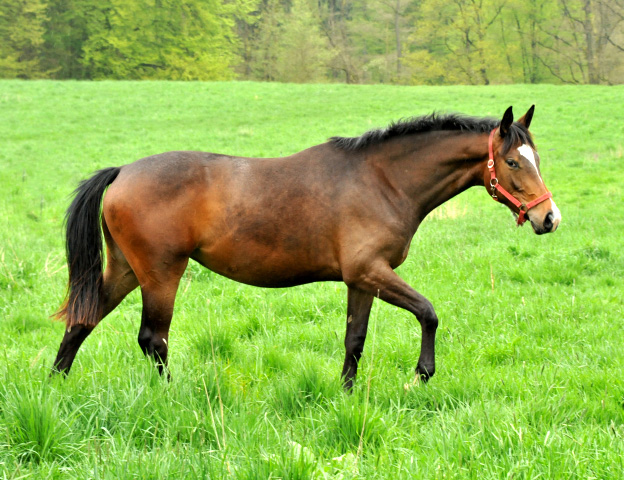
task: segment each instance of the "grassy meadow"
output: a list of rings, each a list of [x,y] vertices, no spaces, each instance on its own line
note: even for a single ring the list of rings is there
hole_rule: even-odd
[[[554,86],[425,87],[144,82],[0,82],[0,478],[124,479],[129,478],[291,479],[622,478],[624,470],[624,255],[621,248],[624,236],[624,87]],[[509,210],[491,200],[484,188],[474,188],[437,209],[422,225],[398,274],[433,302],[440,319],[437,343],[437,373],[427,385],[411,385],[420,345],[420,326],[408,313],[376,300],[354,394],[344,395],[340,384],[346,311],[346,287],[339,283],[323,283],[270,291],[237,284],[191,263],[180,285],[170,336],[170,383],[160,377],[142,355],[136,340],[142,307],[137,289],[98,327],[81,348],[69,378],[47,378],[63,334],[63,325],[48,318],[62,302],[66,281],[62,221],[74,187],[94,170],[170,150],[200,150],[251,156],[284,156],[338,135],[354,136],[399,118],[439,111],[498,117],[512,104],[518,118],[533,102],[537,106],[532,128],[542,160],[542,174],[564,216],[557,233],[537,237],[528,226],[517,228]]]

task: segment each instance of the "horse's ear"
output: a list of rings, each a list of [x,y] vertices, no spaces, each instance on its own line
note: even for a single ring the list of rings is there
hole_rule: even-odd
[[[518,121],[518,123],[522,124],[528,129],[529,127],[534,113],[535,105],[532,105],[529,109],[526,114],[521,117]]]
[[[513,122],[513,117],[512,106],[510,106],[505,112],[499,128],[500,136],[505,137],[509,130]]]

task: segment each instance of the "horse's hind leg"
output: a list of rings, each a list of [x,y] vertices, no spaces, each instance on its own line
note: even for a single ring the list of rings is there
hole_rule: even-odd
[[[362,353],[366,337],[370,312],[374,297],[371,295],[349,287],[348,292],[347,323],[345,341],[345,348],[346,352],[342,375],[344,383],[344,388],[348,391],[352,389],[354,379],[357,373],[358,363]]]
[[[83,325],[76,325],[69,329],[66,329],[56,358],[53,365],[53,373],[58,372],[65,374],[68,374],[78,350],[88,335],[92,332],[93,328]]]
[[[138,286],[138,281],[122,252],[110,237],[105,224],[104,231],[107,243],[107,265],[104,272],[102,293],[103,297],[103,318],[107,315],[133,290]],[[93,331],[94,327],[83,325],[75,325],[70,329],[66,329],[54,365],[54,370],[59,372],[68,373],[80,347],[89,334]]]
[[[188,263],[188,257],[179,257],[174,260],[163,260],[151,266],[144,265],[137,270],[141,287],[143,306],[141,325],[138,337],[138,342],[144,354],[153,357],[160,373],[162,374],[167,363],[169,330],[172,318],[175,298],[179,283]]]

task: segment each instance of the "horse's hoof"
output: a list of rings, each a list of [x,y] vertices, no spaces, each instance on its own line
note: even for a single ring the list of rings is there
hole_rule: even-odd
[[[435,365],[426,366],[419,364],[416,368],[416,377],[423,381],[423,383],[427,383],[430,378],[434,375],[435,371]]]
[[[353,379],[348,379],[350,380],[345,381],[343,385],[343,388],[346,394],[351,394],[353,390]]]

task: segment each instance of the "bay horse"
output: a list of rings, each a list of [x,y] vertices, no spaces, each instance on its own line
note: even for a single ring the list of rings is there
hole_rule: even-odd
[[[528,219],[537,235],[555,231],[562,217],[540,175],[539,157],[528,129],[534,112],[534,105],[515,123],[511,106],[500,119],[435,114],[403,120],[353,138],[338,137],[285,158],[247,158],[203,152],[177,151],[151,156],[120,167],[104,168],[80,183],[66,215],[66,245],[69,274],[68,295],[56,318],[65,318],[66,328],[53,371],[68,373],[79,347],[100,321],[114,309],[129,292],[140,286],[143,306],[138,342],[145,355],[153,357],[161,374],[167,363],[169,332],[178,285],[190,259],[219,274],[242,283],[262,287],[288,287],[318,281],[343,281],[348,287],[345,356],[342,376],[346,390],[352,387],[364,345],[371,306],[375,297],[413,313],[422,327],[421,350],[415,373],[425,381],[435,373],[434,345],[438,319],[431,303],[393,272],[406,258],[416,229],[430,211],[471,186],[483,185],[495,199],[517,213],[519,225]],[[102,233],[106,243],[106,269],[102,240]]]

